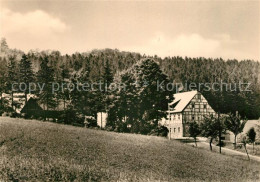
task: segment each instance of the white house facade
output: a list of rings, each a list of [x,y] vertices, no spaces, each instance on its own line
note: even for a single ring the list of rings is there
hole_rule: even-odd
[[[167,112],[167,118],[163,118],[160,123],[165,126],[169,129],[168,137],[171,138],[180,138],[188,136],[188,123],[190,122],[194,122],[194,121],[199,123],[203,121],[205,115],[216,114],[215,112],[200,92],[196,91],[188,91],[190,92],[185,92],[174,94],[174,100],[173,102],[169,104],[169,108]]]

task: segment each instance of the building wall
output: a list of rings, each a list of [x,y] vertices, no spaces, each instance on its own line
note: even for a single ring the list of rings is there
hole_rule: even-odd
[[[183,112],[183,118],[184,132],[183,130],[184,136],[189,136],[188,131],[188,125],[190,122],[194,122],[201,123],[204,119],[204,117],[205,115],[216,114],[214,110],[212,108],[208,103],[206,99],[204,98],[202,94],[199,93],[194,96],[194,97],[186,107]]]
[[[167,127],[169,131],[168,136],[170,138],[181,138],[183,135],[183,130],[182,117],[182,113],[174,113],[168,112],[167,118],[162,121],[164,122],[160,123]]]
[[[199,93],[194,96],[194,97],[186,107],[181,113],[175,113],[174,111],[170,111],[169,109],[168,113],[167,118],[163,119],[161,123],[162,125],[166,126],[169,130],[170,131],[168,135],[169,137],[174,138],[179,138],[189,136],[188,131],[188,123],[194,121],[199,123],[203,121],[205,115],[216,114],[215,112],[208,103],[206,99]]]
[[[107,113],[102,112],[98,112],[97,115],[97,124],[100,128],[104,128],[106,126],[107,120],[107,115],[108,117]]]
[[[242,136],[246,136],[248,132],[251,128],[254,128],[256,132],[256,142],[260,142],[260,120],[248,120],[244,128],[242,133],[237,136],[237,142],[242,142]],[[233,143],[235,138],[234,134],[232,132],[228,131],[228,134],[226,134],[230,136],[225,138],[226,140],[231,142]]]
[[[185,123],[193,121],[200,123],[203,121],[205,115],[215,114],[215,112],[208,103],[206,99],[199,93],[200,94],[195,95],[194,97],[186,107],[183,112],[183,122]]]

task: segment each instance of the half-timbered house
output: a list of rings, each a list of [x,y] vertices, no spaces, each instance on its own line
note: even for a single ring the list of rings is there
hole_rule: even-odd
[[[188,123],[190,122],[194,122],[194,121],[199,123],[203,121],[205,115],[215,114],[215,112],[200,92],[196,91],[188,91],[190,92],[186,92],[174,94],[174,100],[173,102],[169,104],[169,108],[167,112],[167,118],[162,119],[161,124],[165,126],[169,129],[169,134],[168,134],[170,138],[180,138],[188,136]]]

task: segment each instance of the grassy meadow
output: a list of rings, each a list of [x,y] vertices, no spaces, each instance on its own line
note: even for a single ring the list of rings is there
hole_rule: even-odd
[[[40,121],[0,117],[0,181],[203,181],[258,181],[260,176],[260,163],[235,158],[208,151],[209,150],[198,149],[180,142],[159,137],[117,133],[76,127]]]

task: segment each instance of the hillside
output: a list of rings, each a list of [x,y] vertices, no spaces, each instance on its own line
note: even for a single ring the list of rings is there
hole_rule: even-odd
[[[35,74],[39,71],[41,62],[43,57],[47,58],[52,69],[56,70],[54,75],[58,83],[64,76],[71,81],[74,76],[79,75],[87,70],[88,74],[88,78],[90,82],[97,82],[102,81],[105,71],[107,65],[110,69],[115,81],[121,73],[130,68],[141,59],[150,57],[158,63],[161,69],[168,77],[170,81],[177,85],[182,84],[185,90],[189,90],[196,89],[200,91],[208,101],[215,111],[220,111],[221,113],[238,112],[244,117],[251,119],[258,119],[260,116],[260,62],[252,60],[243,60],[239,61],[235,59],[227,60],[220,58],[207,58],[199,57],[195,58],[174,56],[162,58],[157,56],[152,56],[142,55],[138,53],[121,51],[114,49],[104,49],[100,50],[94,50],[89,52],[77,53],[70,55],[62,55],[57,51],[29,51],[27,55],[28,59],[32,62],[32,68]],[[19,72],[19,64],[21,60],[22,51],[8,49],[0,55],[0,92],[4,87],[5,77],[8,71],[8,64],[12,58],[16,61],[16,72]],[[206,85],[211,85],[209,91]],[[190,86],[196,84],[195,88]]]
[[[131,181],[153,181],[157,180],[164,181],[188,181],[192,180],[233,181],[237,181],[254,180],[259,174],[259,163],[251,161],[247,161],[202,150],[171,140],[159,137],[117,133],[75,127],[46,122],[18,119],[13,119],[0,117],[0,180],[6,181],[10,180],[15,181],[19,180],[44,181],[74,181],[121,181],[126,180]]]

